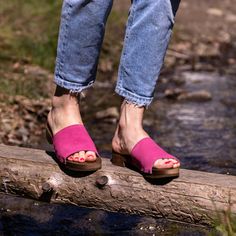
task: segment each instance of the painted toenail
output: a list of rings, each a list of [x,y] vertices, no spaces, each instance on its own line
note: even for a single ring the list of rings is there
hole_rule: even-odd
[[[167,161],[163,164],[167,164],[171,163],[171,161]]]
[[[86,159],[84,158],[79,158],[79,161],[84,161]]]

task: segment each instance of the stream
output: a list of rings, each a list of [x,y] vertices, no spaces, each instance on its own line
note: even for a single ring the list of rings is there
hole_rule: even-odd
[[[194,236],[202,236],[207,235],[210,231],[215,232],[207,228],[193,226],[189,227],[189,225],[178,222],[173,222],[161,219],[156,219],[149,217],[144,217],[133,215],[129,215],[118,213],[105,212],[105,211],[78,207],[71,205],[61,205],[44,203],[7,195],[0,195],[0,235],[13,236],[49,236],[53,235],[64,236],[89,235],[93,236],[112,235],[119,236],[124,235],[153,236],[157,235],[170,236],[176,235],[181,236],[189,235]]]

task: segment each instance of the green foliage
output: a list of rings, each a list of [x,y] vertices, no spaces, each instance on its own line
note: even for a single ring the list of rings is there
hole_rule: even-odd
[[[0,38],[2,42],[0,42],[0,59],[8,58],[13,58],[16,60],[26,60],[33,64],[37,64],[53,71],[54,65],[57,42],[61,4],[61,1],[49,0],[43,0],[39,1],[33,0],[12,0],[10,1],[1,1],[0,18],[1,25]]]
[[[231,213],[226,212],[222,218],[222,219],[218,224],[216,227],[216,230],[221,233],[222,236],[236,236],[236,217],[233,217]]]
[[[62,0],[15,0],[7,1],[1,0],[0,15],[0,93],[12,95],[23,95],[32,98],[41,96],[45,97],[45,93],[42,89],[42,83],[51,83],[49,80],[34,78],[34,75],[30,77],[24,73],[24,65],[26,64],[35,66],[36,65],[48,70],[53,74],[56,54],[57,42],[60,20],[60,13],[62,4]],[[101,54],[101,60],[104,65],[110,64],[112,69],[104,69],[98,71],[98,79],[104,79],[116,72],[118,67],[126,21],[128,12],[123,10],[113,10],[108,21],[106,34]],[[14,69],[14,63],[20,63],[20,68]]]
[[[25,60],[30,62],[30,63],[39,65],[53,72],[56,53],[57,41],[60,18],[60,13],[62,1],[54,0],[43,0],[39,1],[35,0],[19,0],[3,1],[1,0],[0,19],[1,24],[0,39],[0,60],[12,58],[16,60]],[[102,50],[101,58],[111,59],[114,60],[115,70],[118,66],[119,60],[119,53],[121,53],[123,36],[127,17],[127,12],[123,11],[123,12],[113,10],[109,18],[109,21],[107,27],[107,32],[104,43],[104,46]]]
[[[221,236],[236,236],[236,215],[232,213],[231,208],[231,204],[232,206],[230,199],[232,198],[229,198],[229,202],[228,209],[224,211],[220,212],[218,211],[216,205],[215,207],[215,209],[217,213],[217,219],[215,224],[215,228],[217,232],[219,232]],[[210,234],[210,236],[213,236],[213,234]],[[215,205],[214,203],[213,204]]]

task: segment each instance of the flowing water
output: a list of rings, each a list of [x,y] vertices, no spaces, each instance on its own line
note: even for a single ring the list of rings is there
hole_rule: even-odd
[[[206,90],[211,94],[212,99],[204,102],[188,101],[167,103],[161,106],[156,103],[156,112],[157,118],[162,117],[162,120],[157,119],[155,127],[161,133],[153,134],[157,141],[160,136],[160,141],[173,153],[180,157],[183,168],[200,170],[205,171],[225,174],[236,175],[236,91],[236,77],[226,77],[215,74],[187,73],[183,73],[186,82],[183,87],[186,90],[191,92],[193,91]],[[163,115],[159,115],[160,109]]]
[[[63,236],[89,235],[93,236],[112,235],[119,236],[126,235],[149,236],[159,235],[166,236],[171,236],[175,235],[182,236],[188,235],[195,236],[200,236],[207,235],[210,229],[193,226],[191,227],[182,223],[172,222],[164,220],[160,220],[149,217],[132,216],[118,213],[109,213],[101,210],[97,210],[77,207],[72,205],[60,205],[37,202],[32,200],[3,195],[0,195],[0,235],[13,236],[50,236],[54,235]]]

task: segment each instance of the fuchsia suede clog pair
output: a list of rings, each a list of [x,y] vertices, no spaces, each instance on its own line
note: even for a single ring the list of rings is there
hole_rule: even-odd
[[[49,142],[53,144],[57,159],[63,164],[66,169],[77,171],[95,171],[101,168],[101,158],[98,153],[96,148],[84,125],[80,124],[71,125],[63,129],[58,132],[53,136],[49,126],[47,126],[47,138]],[[179,168],[162,168],[162,169],[153,167],[156,160],[164,158],[167,159],[174,159],[178,161],[178,159],[171,155],[166,152],[160,147],[149,137],[142,139],[136,144],[132,150],[130,155],[124,155],[113,151],[112,156],[112,163],[116,165],[129,167],[141,173],[144,177],[154,179],[170,177],[178,177],[179,173]],[[95,152],[97,157],[95,161],[91,162],[76,162],[68,160],[68,157],[75,153],[80,151],[91,151]]]

